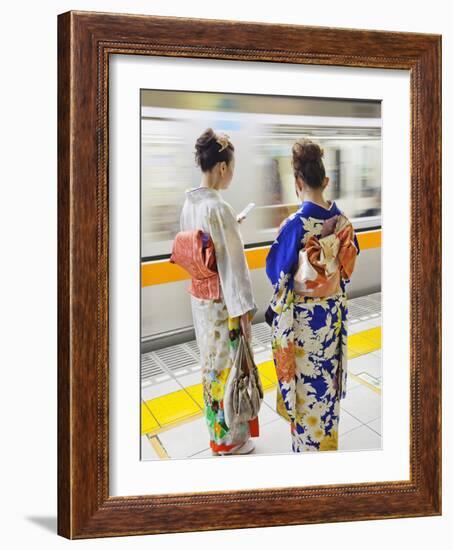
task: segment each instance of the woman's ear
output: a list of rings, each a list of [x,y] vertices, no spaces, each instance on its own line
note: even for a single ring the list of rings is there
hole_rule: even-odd
[[[295,185],[295,191],[298,198],[299,198],[303,188],[303,185],[300,179],[296,176],[294,181]]]
[[[302,179],[298,176],[296,176],[295,179],[295,184],[300,193],[301,192],[302,192],[304,188],[304,183]]]
[[[222,176],[225,174],[226,170],[226,165],[225,161],[221,161],[219,164],[219,171]]]

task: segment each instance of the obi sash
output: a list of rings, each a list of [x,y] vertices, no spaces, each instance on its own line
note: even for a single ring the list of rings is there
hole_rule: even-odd
[[[178,265],[188,272],[191,277],[191,281],[188,291],[195,297],[201,299],[220,299],[220,282],[217,270],[214,246],[213,242],[210,236],[201,230],[192,230],[190,231],[181,231],[175,237],[173,244],[170,262]]]
[[[323,297],[331,296],[341,291],[340,278],[349,279],[354,269],[356,257],[358,252],[354,242],[354,232],[351,222],[344,216],[340,214],[332,217],[324,222],[320,239],[313,235],[308,238],[304,247],[299,253],[299,262],[297,270],[294,276],[294,291],[301,296]]]

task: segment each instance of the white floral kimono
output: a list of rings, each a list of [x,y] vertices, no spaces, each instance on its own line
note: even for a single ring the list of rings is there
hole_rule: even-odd
[[[207,300],[190,296],[196,338],[200,353],[205,411],[205,415],[210,436],[210,446],[214,452],[228,451],[234,447],[243,443],[251,436],[249,423],[241,423],[228,427],[225,423],[223,404],[223,399],[225,384],[234,359],[238,343],[239,331],[239,317],[248,311],[252,317],[257,310],[253,297],[249,272],[244,253],[243,243],[235,213],[229,204],[223,200],[219,191],[205,187],[198,187],[187,191],[180,219],[181,231],[201,229],[210,235],[214,245],[217,265],[220,281],[220,300]]]

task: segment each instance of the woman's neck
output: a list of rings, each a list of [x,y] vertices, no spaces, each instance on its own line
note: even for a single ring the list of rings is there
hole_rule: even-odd
[[[323,192],[318,191],[318,192],[309,191],[309,192],[305,191],[303,195],[303,201],[310,201],[325,207],[328,208],[332,205],[327,201],[326,201],[323,195]]]
[[[203,174],[200,185],[200,187],[205,187],[217,190],[219,189],[218,181],[217,183],[216,179],[211,175],[213,174],[209,174],[205,173],[207,174]]]

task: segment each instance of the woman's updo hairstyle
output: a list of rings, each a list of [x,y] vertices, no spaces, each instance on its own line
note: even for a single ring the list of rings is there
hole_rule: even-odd
[[[207,128],[197,140],[195,146],[195,159],[197,164],[201,169],[204,172],[210,171],[217,163],[224,161],[229,165],[233,157],[234,147],[226,134],[216,134],[212,128]]]
[[[299,139],[294,144],[292,148],[292,163],[295,177],[299,176],[306,184],[313,188],[320,188],[326,176],[324,164],[322,159],[324,154],[323,149],[317,144],[308,139]]]

